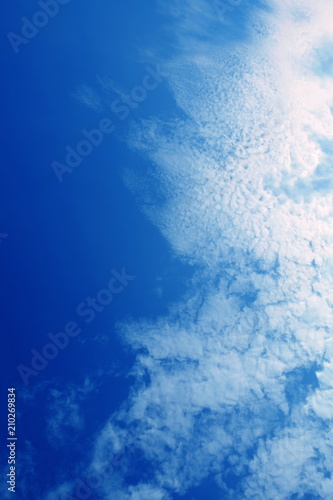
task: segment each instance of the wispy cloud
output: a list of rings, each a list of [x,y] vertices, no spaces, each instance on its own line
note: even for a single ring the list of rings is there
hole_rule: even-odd
[[[92,88],[85,84],[81,84],[77,89],[72,95],[80,102],[90,108],[97,112],[103,110],[102,101],[98,93]]]
[[[48,440],[53,446],[57,448],[67,444],[69,436],[78,435],[84,427],[84,417],[81,408],[82,403],[93,389],[94,385],[87,377],[82,386],[71,386],[59,389],[51,389],[49,396],[47,423],[46,431]]]

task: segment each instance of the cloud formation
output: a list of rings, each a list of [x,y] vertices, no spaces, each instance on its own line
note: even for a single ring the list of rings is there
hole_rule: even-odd
[[[97,471],[110,455],[134,443],[136,448],[127,454],[123,465],[102,487],[104,498],[124,500],[164,500],[198,485],[205,477],[214,477],[226,498],[281,500],[309,495],[333,500],[333,446],[332,429],[333,408],[332,277],[332,180],[328,145],[333,138],[332,79],[315,70],[315,54],[332,35],[333,6],[326,0],[296,2],[281,0],[248,13],[245,36],[224,44],[223,28],[231,36],[233,17],[224,26],[217,23],[209,3],[202,0],[193,7],[187,2],[174,2],[171,12],[176,19],[178,54],[165,62],[162,68],[180,112],[168,119],[155,117],[135,125],[128,144],[151,160],[151,167],[143,184],[136,172],[128,173],[125,181],[140,201],[143,210],[169,242],[176,256],[198,268],[185,300],[172,306],[168,315],[153,321],[144,319],[119,325],[120,335],[138,353],[133,372],[136,381],[128,401],[113,415],[95,444],[91,466]]]

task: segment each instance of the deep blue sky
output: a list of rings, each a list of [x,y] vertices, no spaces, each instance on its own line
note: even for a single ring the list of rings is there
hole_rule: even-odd
[[[1,395],[9,385],[17,388],[19,449],[25,451],[25,442],[30,441],[38,455],[35,462],[38,495],[57,482],[60,471],[51,464],[57,461],[66,463],[67,479],[71,479],[71,468],[75,468],[79,452],[89,445],[90,436],[102,426],[109,415],[126,396],[130,382],[125,377],[134,356],[120,344],[113,329],[115,322],[127,317],[154,316],[166,310],[167,303],[183,291],[192,269],[174,260],[166,242],[141,212],[122,180],[123,168],[144,162],[113,134],[105,139],[81,165],[60,184],[51,167],[52,160],[63,161],[66,145],[75,146],[82,138],[80,130],[95,128],[101,119],[108,116],[114,119],[112,111],[102,110],[98,113],[83,106],[73,95],[81,83],[96,86],[97,76],[109,77],[127,90],[141,82],[146,73],[145,67],[150,61],[140,61],[137,49],[158,35],[160,20],[154,2],[146,2],[144,7],[135,1],[117,2],[100,1],[93,5],[89,0],[73,1],[61,8],[59,12],[28,44],[19,46],[19,53],[15,54],[6,36],[9,31],[20,33],[22,15],[30,19],[39,8],[36,2],[1,2],[1,64],[3,71],[1,86],[2,113],[1,128],[1,217],[0,232],[9,234],[0,245],[2,266],[1,293],[2,300],[1,331],[5,341],[1,359]],[[18,364],[30,365],[32,348],[39,350],[46,344],[48,333],[60,331],[68,321],[78,320],[74,308],[88,296],[93,296],[108,283],[113,268],[120,270],[123,266],[136,279],[89,325],[85,325],[79,338],[72,339],[70,344],[39,376],[30,378],[29,391],[38,387],[38,404],[23,399],[22,382],[16,368]],[[84,409],[87,420],[87,433],[73,444],[71,457],[54,449],[47,441],[45,426],[50,386],[61,389],[72,383],[81,384],[86,374],[93,376],[100,370],[108,370],[115,364],[113,374],[103,377]],[[169,98],[163,84],[131,115],[132,119],[164,107]],[[117,134],[123,134],[128,124],[115,119]],[[162,300],[154,291],[160,283],[159,278],[163,281],[164,294]],[[99,336],[107,337],[102,343],[93,339]],[[98,415],[91,409],[98,408]]]

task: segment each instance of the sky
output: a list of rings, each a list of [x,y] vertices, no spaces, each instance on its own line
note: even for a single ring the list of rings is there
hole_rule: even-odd
[[[333,7],[329,0],[228,0],[149,0],[142,2],[53,0],[2,2],[0,19],[2,80],[0,253],[2,262],[1,311],[1,498],[13,498],[6,478],[10,470],[8,442],[15,442],[15,497],[38,500],[257,500],[333,500],[333,390],[332,295],[333,23]],[[7,389],[15,388],[15,438],[7,432]]]

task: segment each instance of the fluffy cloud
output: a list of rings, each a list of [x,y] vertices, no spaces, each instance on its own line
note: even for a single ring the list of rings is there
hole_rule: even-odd
[[[273,1],[270,8],[257,9],[246,19],[244,40],[225,43],[224,27],[230,36],[232,22],[219,25],[209,4],[201,0],[192,8],[188,2],[173,4],[171,11],[177,22],[178,55],[164,62],[163,70],[180,113],[168,119],[152,118],[134,126],[129,143],[148,157],[152,165],[144,184],[134,172],[127,172],[126,181],[147,214],[169,242],[176,256],[196,266],[197,271],[186,298],[171,308],[168,316],[153,320],[119,325],[121,337],[138,353],[133,373],[137,380],[128,401],[113,415],[95,445],[91,466],[98,470],[110,454],[134,442],[136,452],[130,451],[122,468],[103,485],[105,498],[162,500],[196,486],[207,476],[213,476],[228,498],[280,500],[310,494],[332,499],[332,419],[333,415],[332,356],[332,257],[332,181],[325,144],[332,140],[332,80],[315,69],[316,52],[332,34],[333,7],[327,0],[316,2]],[[144,482],[138,471],[145,470]]]

